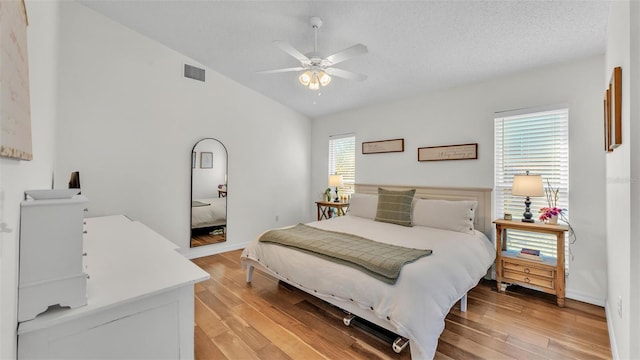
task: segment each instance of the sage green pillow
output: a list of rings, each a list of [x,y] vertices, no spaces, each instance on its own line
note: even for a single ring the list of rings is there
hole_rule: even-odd
[[[395,191],[378,188],[378,196],[377,211],[375,221],[391,223],[409,227],[412,226],[412,221],[411,217],[412,203],[415,192],[415,189],[403,191]]]

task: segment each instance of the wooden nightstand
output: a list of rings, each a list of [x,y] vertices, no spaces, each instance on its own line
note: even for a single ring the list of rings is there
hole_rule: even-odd
[[[341,216],[345,215],[347,210],[349,206],[349,203],[337,202],[320,201],[316,201],[317,209],[317,220],[319,221],[323,219],[330,219],[328,212],[328,208],[335,208],[337,216]]]
[[[506,286],[502,283],[526,285],[540,291],[556,295],[558,306],[564,307],[565,291],[565,250],[564,233],[570,229],[565,225],[553,225],[541,223],[528,223],[524,222],[498,219],[494,221],[496,228],[496,276],[498,292],[503,291]],[[518,251],[506,251],[506,243],[501,242],[508,229],[551,234],[556,235],[557,241],[556,245],[557,253],[557,258],[546,258],[542,261],[529,260],[518,256]]]

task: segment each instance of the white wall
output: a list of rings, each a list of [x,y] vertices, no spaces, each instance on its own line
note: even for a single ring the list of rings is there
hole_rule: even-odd
[[[241,247],[267,228],[304,221],[311,217],[313,206],[298,200],[309,193],[309,163],[310,120],[303,116],[208,69],[205,83],[183,77],[183,64],[201,65],[178,53],[74,2],[61,2],[61,7],[58,151],[56,155],[56,187],[66,187],[70,171],[80,170],[82,190],[89,200],[89,216],[123,213],[144,223],[180,246],[188,256],[197,256]],[[227,243],[189,249],[191,151],[194,144],[205,136],[218,139],[226,146],[228,153],[228,239]]]
[[[570,264],[570,274],[567,280],[567,297],[603,305],[607,289],[604,222],[604,153],[602,149],[602,75],[603,58],[599,56],[580,61],[547,67],[485,82],[430,93],[420,96],[349,112],[337,114],[314,120],[312,127],[312,192],[315,199],[326,188],[328,135],[352,132],[356,134],[356,183],[416,185],[420,186],[493,187],[494,175],[493,138],[494,112],[531,107],[568,103],[570,110],[570,200],[571,222],[579,239],[570,247],[575,257]],[[417,163],[417,148],[423,146],[448,145],[478,142],[478,160],[431,162]],[[405,153],[362,155],[360,149],[361,141],[405,138]]]
[[[626,97],[630,102],[629,118],[630,124],[629,128],[631,140],[630,151],[632,155],[630,159],[631,163],[631,192],[630,196],[631,206],[630,219],[631,229],[630,248],[629,255],[631,260],[630,273],[630,299],[629,303],[630,335],[630,357],[640,359],[640,238],[640,155],[640,109],[640,101],[637,100],[640,93],[640,78],[637,74],[640,69],[640,2],[634,0],[630,5],[630,72],[635,75],[626,77],[630,83],[630,96]]]
[[[17,273],[18,259],[20,202],[24,196],[24,191],[30,189],[45,189],[51,187],[55,144],[55,125],[54,116],[56,109],[55,85],[56,77],[57,29],[58,23],[57,14],[58,8],[56,3],[27,1],[26,5],[30,24],[28,28],[28,51],[33,153],[34,157],[32,161],[22,161],[0,158],[0,224],[6,227],[0,234],[0,359],[13,359],[16,355],[17,293]]]
[[[608,86],[613,67],[622,66],[622,145],[606,156],[606,190],[608,278],[607,309],[609,328],[614,358],[627,359],[640,359],[640,330],[640,297],[638,293],[640,289],[639,261],[640,257],[640,185],[638,180],[640,175],[640,162],[639,149],[640,139],[638,99],[639,80],[637,75],[640,65],[638,28],[640,20],[640,11],[637,2],[617,1],[611,4],[608,24],[606,61],[601,82],[602,92]],[[618,312],[618,301],[622,301],[622,313]]]

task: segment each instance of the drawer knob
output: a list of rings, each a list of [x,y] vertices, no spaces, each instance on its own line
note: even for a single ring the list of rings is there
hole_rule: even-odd
[[[524,280],[526,283],[530,283],[530,279],[527,277],[525,277]]]
[[[530,269],[528,268],[524,268],[524,272],[528,274],[530,273]]]
[[[84,229],[83,234],[87,234],[87,230],[85,230]]]

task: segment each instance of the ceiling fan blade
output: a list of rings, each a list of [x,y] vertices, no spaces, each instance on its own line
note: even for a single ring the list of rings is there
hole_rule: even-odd
[[[329,61],[332,64],[336,64],[344,61],[356,56],[367,53],[368,51],[367,47],[362,44],[357,44],[332,55],[328,56],[325,60]]]
[[[330,67],[323,70],[327,73],[334,76],[351,80],[362,81],[366,80],[367,79],[367,75],[356,73],[340,69]]]
[[[286,68],[270,70],[259,71],[256,73],[261,74],[268,74],[279,73],[288,72],[301,71],[306,69],[303,67],[295,67],[293,68]]]
[[[298,60],[303,64],[310,64],[311,62],[309,58],[296,49],[291,45],[287,42],[279,40],[272,42],[281,49]]]

